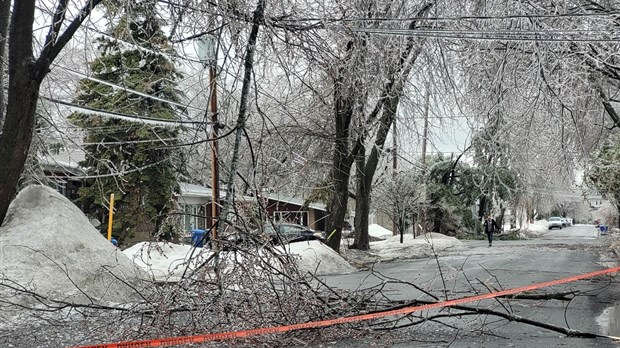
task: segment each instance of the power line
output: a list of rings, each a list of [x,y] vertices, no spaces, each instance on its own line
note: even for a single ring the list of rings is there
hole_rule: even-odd
[[[445,34],[438,31],[413,30],[401,29],[381,29],[359,28],[352,28],[348,30],[355,32],[380,35],[399,36],[405,36],[427,38],[441,38],[450,39],[473,40],[513,41],[544,42],[562,42],[566,43],[577,42],[618,42],[618,38],[585,38],[576,37],[570,38],[566,37],[562,38],[543,37],[533,32],[530,34],[520,34],[523,36],[517,36],[516,34],[498,35],[490,35],[473,33],[469,35],[466,31],[460,32],[456,31],[452,33],[448,32]]]
[[[54,63],[54,66],[62,69],[72,74],[94,82],[109,86],[115,89],[119,89],[127,92],[145,97],[151,99],[170,104],[185,109],[190,108],[202,112],[206,111],[204,109],[198,108],[188,104],[186,105],[166,99],[146,93],[137,91],[114,83],[99,79],[77,71]]]
[[[75,111],[84,114],[114,118],[127,121],[141,123],[146,125],[150,125],[164,127],[180,127],[185,125],[194,126],[208,125],[208,123],[191,121],[172,120],[168,120],[124,114],[116,112],[103,110],[79,105],[49,97],[40,96],[41,99],[44,99],[54,103],[66,106]]]
[[[359,22],[363,21],[374,22],[388,22],[411,21],[453,21],[492,20],[525,19],[553,19],[564,18],[568,19],[572,18],[607,17],[615,17],[620,15],[620,11],[611,11],[603,13],[575,13],[553,14],[546,15],[542,14],[524,14],[489,16],[458,16],[450,17],[446,16],[440,17],[405,17],[401,18],[385,17],[376,17],[372,18],[368,17],[338,18],[310,18],[288,19],[280,19],[279,22]]]
[[[290,18],[290,16],[283,18],[283,16],[273,17],[268,20],[271,22],[284,23],[307,22],[325,23],[326,22],[358,22],[363,21],[376,22],[380,21],[384,22],[407,21],[466,21],[479,20],[483,21],[496,20],[525,19],[559,19],[588,18],[593,17],[597,18],[606,17],[615,17],[620,15],[620,11],[612,10],[606,12],[592,13],[594,12],[570,13],[536,14],[516,14],[485,16],[446,16],[426,17],[414,16],[398,18],[388,17],[357,17],[345,18],[325,17],[319,18],[315,17],[299,18]],[[160,3],[164,3],[172,7],[192,10],[207,14],[212,14],[204,9],[186,4],[181,5],[164,0],[159,0]],[[218,8],[216,3],[210,3],[214,8]],[[239,13],[234,17],[239,19],[239,15],[244,13]],[[247,18],[251,17],[248,13]]]

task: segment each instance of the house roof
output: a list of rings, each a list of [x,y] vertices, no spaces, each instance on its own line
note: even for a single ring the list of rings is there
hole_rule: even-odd
[[[282,195],[277,193],[271,193],[266,195],[267,199],[275,200],[280,202],[298,205],[303,206],[305,201],[304,199],[287,196]],[[310,203],[308,206],[309,208],[317,210],[326,211],[326,205],[322,203]]]
[[[73,175],[81,175],[85,173],[84,169],[79,166],[79,163],[85,159],[85,153],[81,150],[74,150],[68,151],[63,149],[57,154],[46,154],[39,156],[40,162],[44,168],[55,171],[61,171]]]
[[[192,197],[212,197],[212,188],[194,184],[192,184],[183,182],[179,182],[180,194],[181,196]],[[221,199],[226,197],[226,191],[220,190],[219,194]]]

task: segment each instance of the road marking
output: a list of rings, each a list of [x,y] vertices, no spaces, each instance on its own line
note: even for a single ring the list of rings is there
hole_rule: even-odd
[[[448,307],[465,303],[479,301],[557,285],[614,273],[620,272],[620,266],[610,268],[564,278],[515,288],[436,303],[401,308],[397,309],[325,320],[280,326],[228,332],[154,339],[80,346],[72,348],[128,348],[173,346],[178,345],[243,338],[253,336],[286,332],[298,330],[324,327],[347,323],[365,321],[392,316],[403,315],[426,310]]]

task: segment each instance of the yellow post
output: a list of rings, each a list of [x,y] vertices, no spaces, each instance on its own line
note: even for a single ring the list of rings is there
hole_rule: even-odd
[[[112,238],[112,228],[114,208],[114,193],[111,193],[110,198],[109,218],[108,225],[108,231],[107,238],[110,242]]]

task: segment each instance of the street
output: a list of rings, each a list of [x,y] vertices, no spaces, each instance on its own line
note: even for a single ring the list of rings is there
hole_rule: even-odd
[[[471,249],[453,254],[448,250],[439,250],[437,258],[410,260],[378,264],[372,270],[330,277],[326,280],[332,286],[349,289],[366,289],[383,284],[383,295],[393,300],[434,300],[408,284],[393,282],[397,279],[412,283],[442,299],[455,299],[488,292],[492,290],[508,289],[585,273],[617,265],[602,247],[607,236],[598,237],[594,226],[575,226],[549,232],[535,240],[515,241],[496,240],[490,248],[485,241],[465,241]],[[615,347],[620,345],[608,338],[587,339],[583,338],[570,338],[560,333],[521,323],[513,322],[494,316],[479,315],[442,318],[391,332],[390,339],[381,343],[375,339],[339,343],[347,346],[380,344],[399,347],[434,347],[439,346],[462,347],[496,347],[501,346],[524,347],[558,346],[569,347]],[[551,300],[486,300],[467,305],[510,313],[538,321],[585,332],[620,336],[617,325],[615,306],[620,298],[616,277],[601,277],[594,280],[584,280],[534,291],[535,294],[573,292],[577,294],[571,301]],[[419,314],[423,317],[438,314],[439,310]],[[395,325],[407,324],[405,320]]]

